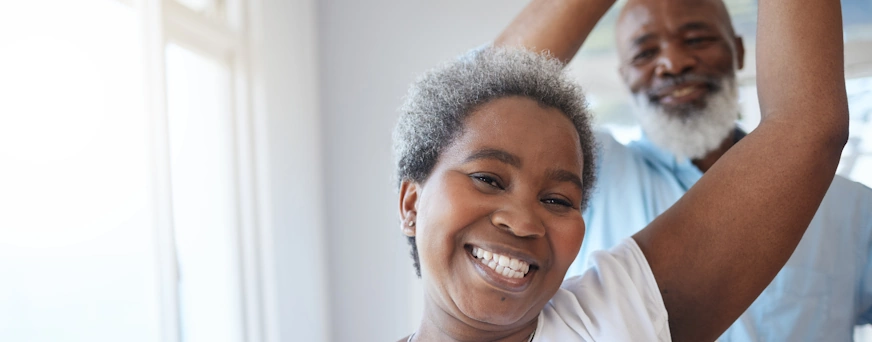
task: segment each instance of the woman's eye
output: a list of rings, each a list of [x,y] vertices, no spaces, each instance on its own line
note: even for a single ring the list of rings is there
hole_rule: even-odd
[[[558,205],[568,207],[572,207],[572,203],[566,200],[558,198],[546,198],[548,199],[543,199],[542,202],[547,204]]]
[[[486,175],[474,175],[473,178],[480,182],[487,184],[495,188],[503,190],[503,186],[494,178]]]

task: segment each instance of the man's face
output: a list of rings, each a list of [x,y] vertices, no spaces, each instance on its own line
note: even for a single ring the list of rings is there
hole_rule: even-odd
[[[631,92],[650,106],[672,115],[684,116],[706,108],[709,98],[723,89],[724,79],[735,79],[735,69],[742,67],[743,51],[740,38],[736,37],[731,28],[725,7],[717,0],[631,0],[622,11],[617,28],[618,50],[621,62],[620,71]]]
[[[720,0],[630,0],[621,13],[617,28],[618,50],[621,61],[620,72],[633,94],[637,108],[635,112],[646,135],[655,144],[679,156],[700,160],[719,147],[732,131],[738,118],[738,106],[735,76],[736,69],[741,68],[744,51],[741,40],[733,33],[727,11]]]

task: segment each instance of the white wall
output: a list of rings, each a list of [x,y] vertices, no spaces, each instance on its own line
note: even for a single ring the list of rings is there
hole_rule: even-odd
[[[324,180],[324,206],[327,231],[332,341],[394,341],[412,332],[417,325],[421,312],[421,285],[414,276],[408,248],[399,228],[397,200],[392,181],[391,132],[397,117],[397,110],[408,86],[415,76],[443,61],[493,39],[527,2],[523,0],[489,0],[393,1],[326,0],[318,2],[318,32],[323,145],[325,149]]]
[[[323,151],[320,131],[321,121],[318,104],[317,46],[315,0],[259,0],[253,16],[260,21],[252,23],[254,41],[253,57],[256,75],[261,82],[255,86],[256,112],[265,114],[259,118],[256,130],[259,146],[269,146],[259,157],[259,169],[267,171],[258,174],[261,187],[269,190],[261,199],[263,213],[262,232],[265,289],[263,293],[267,308],[265,327],[269,341],[330,341],[326,249],[323,217]]]

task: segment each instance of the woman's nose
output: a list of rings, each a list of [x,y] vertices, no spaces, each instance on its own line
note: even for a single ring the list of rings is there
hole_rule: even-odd
[[[513,203],[494,212],[491,216],[492,225],[506,230],[519,237],[540,237],[545,235],[545,228],[543,222],[535,213],[535,207],[528,204],[520,203]]]

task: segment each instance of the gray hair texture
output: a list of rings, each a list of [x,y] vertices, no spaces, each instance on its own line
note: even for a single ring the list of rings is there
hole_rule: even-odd
[[[486,47],[469,53],[458,59],[441,65],[427,72],[411,85],[400,111],[399,121],[393,133],[393,146],[396,163],[397,184],[408,181],[424,184],[431,173],[442,151],[460,135],[464,128],[464,120],[481,105],[500,98],[520,96],[536,100],[542,105],[560,110],[574,125],[579,136],[583,157],[581,209],[586,208],[595,179],[594,142],[589,115],[581,88],[569,79],[560,61],[550,56],[515,48]],[[420,268],[415,238],[408,237],[416,272],[420,278]]]

